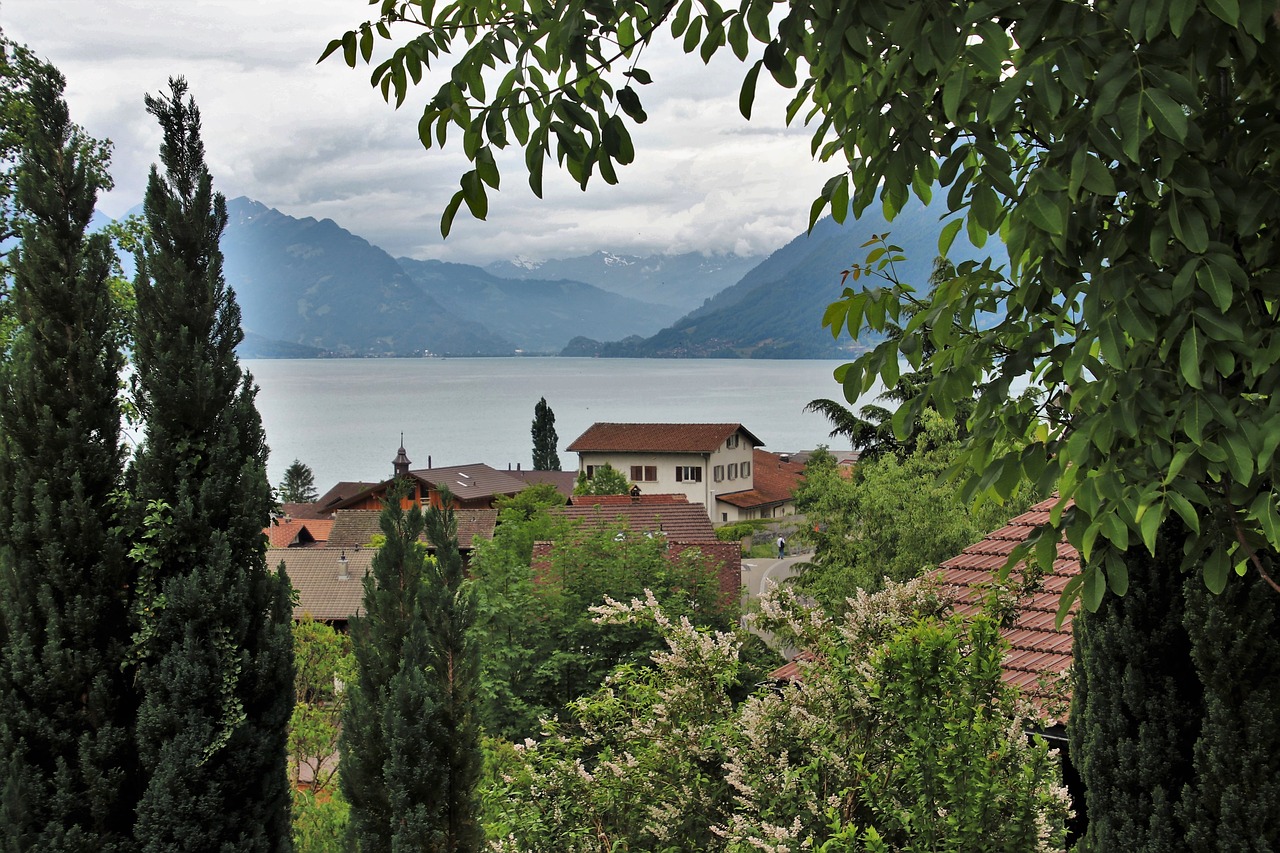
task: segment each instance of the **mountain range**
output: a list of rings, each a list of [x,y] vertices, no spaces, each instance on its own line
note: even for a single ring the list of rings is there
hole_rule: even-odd
[[[924,282],[931,270],[939,231],[938,211],[913,202],[890,226],[869,211],[862,221],[838,225],[828,218],[764,259],[728,255],[674,254],[643,257],[604,253],[538,262],[517,259],[480,266],[396,257],[327,219],[294,218],[243,196],[228,202],[228,224],[222,239],[225,277],[239,299],[246,338],[240,352],[247,357],[472,355],[548,354],[635,357],[722,357],[809,358],[839,356],[857,345],[845,338],[838,343],[819,325],[824,309],[842,290],[840,271],[864,258],[869,235],[887,232],[908,258],[896,271],[905,280]],[[976,250],[957,241],[952,260],[976,255]]]

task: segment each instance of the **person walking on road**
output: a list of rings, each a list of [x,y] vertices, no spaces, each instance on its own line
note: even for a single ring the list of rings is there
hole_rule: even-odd
[[[778,554],[778,559],[783,559],[786,555],[786,539],[780,535],[777,540]]]

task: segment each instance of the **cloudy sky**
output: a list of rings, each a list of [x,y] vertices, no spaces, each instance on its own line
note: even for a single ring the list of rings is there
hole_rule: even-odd
[[[315,64],[326,43],[366,19],[370,7],[361,0],[0,0],[0,27],[63,71],[73,118],[93,135],[113,140],[115,188],[99,206],[115,217],[139,203],[150,164],[156,160],[160,130],[143,108],[143,94],[162,91],[170,75],[185,75],[202,113],[207,158],[217,187],[229,198],[246,195],[295,217],[329,218],[396,255],[473,262],[520,256],[542,259],[606,250],[633,253],[660,251],[769,252],[805,229],[809,204],[835,167],[811,162],[807,131],[783,123],[784,92],[763,78],[751,124],[737,114],[737,90],[744,68],[727,52],[708,67],[667,44],[645,56],[654,81],[644,94],[649,121],[636,132],[637,163],[620,170],[621,185],[610,187],[594,180],[585,194],[565,174],[548,169],[542,201],[532,195],[518,159],[503,168],[503,192],[492,196],[488,222],[472,221],[463,207],[447,242],[439,238],[439,216],[467,165],[458,145],[425,152],[415,136],[423,95],[413,95],[395,111],[369,85],[367,68],[348,69],[338,56]]]

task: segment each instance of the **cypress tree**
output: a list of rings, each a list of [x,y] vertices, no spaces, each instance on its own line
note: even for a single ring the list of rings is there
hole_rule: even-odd
[[[429,541],[435,546],[435,563],[429,569],[424,612],[433,676],[439,693],[437,703],[438,720],[432,730],[439,738],[441,795],[437,803],[438,842],[429,849],[443,853],[468,853],[479,850],[484,840],[475,796],[483,765],[478,720],[479,649],[472,630],[476,616],[475,590],[467,583],[458,543],[456,519],[447,490],[442,501],[444,508],[432,507],[426,512],[425,525]]]
[[[265,467],[267,452],[251,377],[241,371],[234,349],[242,338],[239,309],[223,278],[219,239],[226,222],[225,198],[213,192],[201,142],[199,114],[182,78],[170,79],[170,96],[146,97],[146,106],[162,126],[164,176],[153,166],[143,204],[149,233],[137,260],[135,336],[135,402],[146,423],[145,438],[131,471],[142,521],[134,553],[139,565],[136,649],[142,698],[136,729],[137,752],[147,778],[137,815],[137,834],[144,850],[276,851],[289,849],[290,794],[286,774],[286,734],[293,698],[288,581],[266,569],[263,531],[273,504]]]
[[[1204,692],[1204,713],[1200,735],[1194,747],[1194,776],[1183,795],[1180,807],[1186,850],[1260,853],[1280,849],[1280,654],[1276,654],[1280,633],[1280,595],[1267,586],[1252,566],[1243,578],[1232,579],[1220,595],[1211,594],[1197,575],[1187,579],[1184,623],[1192,643],[1191,656]],[[1268,573],[1276,577],[1274,564]]]
[[[1130,588],[1124,596],[1107,595],[1096,612],[1082,611],[1075,623],[1075,662],[1070,753],[1084,783],[1088,826],[1081,850],[1168,853],[1184,850],[1182,823],[1178,817],[1184,792],[1193,775],[1192,755],[1202,716],[1202,690],[1190,662],[1191,642],[1183,625],[1185,580],[1179,569],[1182,556],[1175,535],[1166,531],[1157,542],[1157,556],[1153,558],[1140,544],[1125,553]]]
[[[127,675],[122,671],[130,636],[127,568],[115,529],[123,460],[117,392],[122,363],[119,313],[109,288],[112,250],[108,237],[85,234],[100,189],[107,187],[106,146],[88,138],[69,121],[60,73],[41,65],[30,80],[29,103],[32,113],[18,170],[17,207],[23,212],[22,241],[13,261],[12,303],[18,326],[0,382],[0,809],[0,848],[9,851],[129,851],[134,793],[129,726],[133,711]]]
[[[430,749],[434,741],[426,731],[436,712],[435,694],[427,680],[427,644],[421,609],[426,554],[418,541],[423,529],[423,514],[417,505],[406,512],[401,506],[402,490],[393,488],[379,522],[385,538],[364,581],[363,616],[352,619],[350,627],[357,677],[348,694],[339,746],[342,790],[351,807],[350,830],[362,853],[389,853],[394,849],[427,849],[412,842],[428,823],[426,814],[437,793],[436,763]]]
[[[482,841],[474,798],[480,764],[478,729],[473,715],[478,659],[469,632],[475,609],[469,591],[464,590],[452,510],[431,510],[427,516],[438,557],[429,562],[419,539],[428,522],[418,505],[406,511],[399,505],[402,494],[394,489],[380,518],[385,540],[365,581],[364,616],[352,621],[351,634],[358,675],[350,689],[340,744],[342,789],[351,805],[351,832],[362,853],[388,853],[393,850],[462,853],[478,850]]]
[[[560,471],[561,465],[557,450],[558,437],[555,428],[555,416],[544,396],[535,406],[535,414],[531,429],[533,444],[533,469]]]

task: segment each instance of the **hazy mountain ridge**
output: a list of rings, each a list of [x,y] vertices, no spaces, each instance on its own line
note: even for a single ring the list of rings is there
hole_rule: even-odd
[[[902,248],[906,260],[894,266],[899,279],[923,288],[931,274],[942,224],[938,216],[946,210],[941,201],[927,207],[913,199],[891,224],[885,221],[877,205],[865,212],[862,219],[838,224],[829,217],[820,220],[809,234],[800,235],[720,293],[670,327],[645,340],[630,339],[609,343],[579,338],[563,354],[612,357],[797,358],[840,357],[872,341],[851,342],[846,335],[838,340],[820,325],[824,310],[848,287],[867,286],[868,278],[842,283],[840,274],[853,264],[863,262],[871,247],[862,246],[874,235],[889,234],[889,242]],[[992,240],[987,251],[977,249],[960,237],[949,255],[954,262],[993,255],[997,263],[1008,263],[1003,245]]]
[[[439,261],[399,258],[398,264],[424,292],[465,318],[481,323],[493,333],[515,342],[525,352],[556,353],[572,338],[587,329],[604,337],[618,337],[630,334],[651,334],[672,321],[672,308],[638,301],[582,282],[562,279],[551,281],[534,278],[516,280],[497,277],[479,267]]]
[[[566,279],[588,283],[604,290],[648,303],[670,306],[674,309],[672,319],[695,308],[725,288],[734,284],[763,260],[763,256],[741,256],[734,254],[704,255],[696,252],[640,256],[598,251],[589,255],[539,261],[522,257],[490,263],[483,269],[501,278],[557,280]]]
[[[481,325],[456,315],[420,289],[387,253],[329,220],[295,219],[244,197],[228,201],[228,224],[222,238],[225,277],[236,293],[242,310],[242,328],[270,340],[313,347],[337,355],[412,355],[419,354],[494,355],[512,353],[514,345]]]

